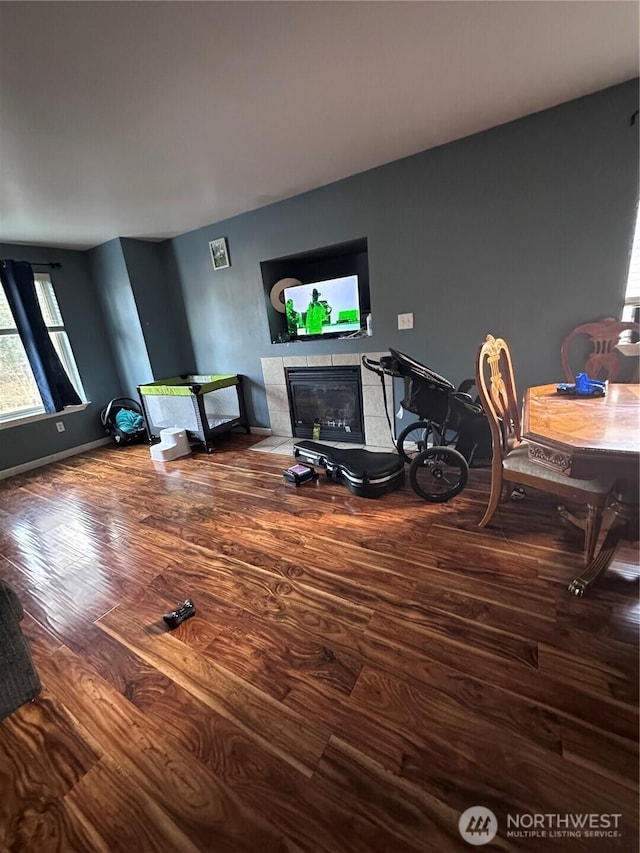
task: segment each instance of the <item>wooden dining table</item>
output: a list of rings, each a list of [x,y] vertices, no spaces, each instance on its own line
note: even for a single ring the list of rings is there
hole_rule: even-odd
[[[602,528],[607,530],[602,546],[580,576],[570,582],[569,591],[580,596],[606,571],[622,538],[637,539],[640,478],[640,384],[608,384],[605,397],[581,397],[558,394],[556,383],[528,388],[523,405],[522,431],[529,448],[529,458],[536,463],[569,476],[584,479],[599,477],[616,479]],[[560,515],[582,528],[584,524],[563,507]]]

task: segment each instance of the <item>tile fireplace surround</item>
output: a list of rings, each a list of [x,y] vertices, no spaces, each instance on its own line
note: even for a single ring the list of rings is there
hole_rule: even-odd
[[[387,352],[360,353],[273,357],[261,359],[271,427],[271,435],[252,449],[286,453],[298,438],[293,438],[285,375],[285,367],[319,367],[353,365],[361,365],[365,446],[377,450],[393,450],[393,445],[385,412],[381,383],[378,375],[364,368],[361,364],[362,354],[376,361]],[[385,376],[389,416],[393,425],[393,390],[391,377]],[[354,448],[359,445],[325,442],[334,446]]]

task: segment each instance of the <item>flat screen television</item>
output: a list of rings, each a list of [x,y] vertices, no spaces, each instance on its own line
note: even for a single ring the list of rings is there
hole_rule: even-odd
[[[293,286],[284,289],[283,293],[288,331],[291,336],[298,339],[326,336],[339,337],[359,332],[361,328],[360,295],[357,274]]]

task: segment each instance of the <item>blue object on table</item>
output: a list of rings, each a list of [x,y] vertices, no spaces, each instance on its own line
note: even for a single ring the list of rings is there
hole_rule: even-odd
[[[557,393],[572,396],[597,397],[605,397],[607,390],[607,381],[593,380],[589,379],[586,373],[581,373],[576,376],[576,383],[559,383],[556,389]]]

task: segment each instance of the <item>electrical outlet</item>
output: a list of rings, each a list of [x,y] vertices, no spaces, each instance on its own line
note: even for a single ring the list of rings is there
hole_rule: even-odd
[[[407,329],[413,329],[413,313],[404,313],[402,314],[398,314],[398,329],[402,330]]]
[[[63,422],[59,421],[54,423],[58,432],[61,433],[65,431],[65,426]]]

